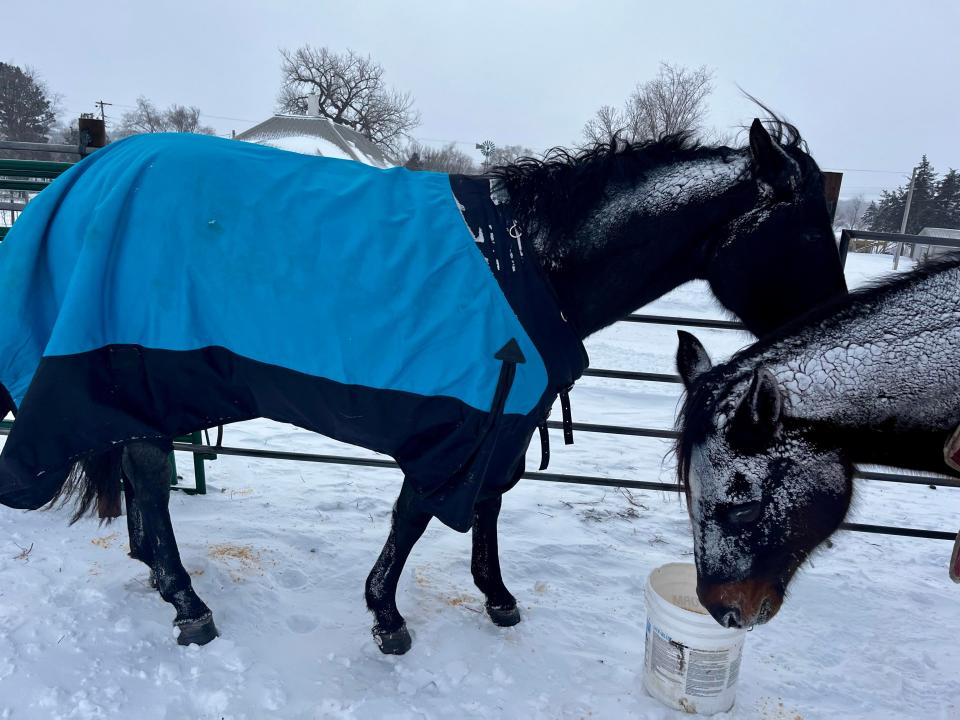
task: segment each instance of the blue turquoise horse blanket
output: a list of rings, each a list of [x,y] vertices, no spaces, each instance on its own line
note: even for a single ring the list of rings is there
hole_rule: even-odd
[[[30,203],[0,245],[0,417],[6,405],[16,419],[0,455],[0,503],[34,509],[52,500],[74,463],[134,439],[164,443],[192,431],[259,417],[271,418],[393,456],[430,511],[461,532],[471,527],[474,502],[517,481],[529,441],[557,396],[581,375],[587,360],[580,340],[563,316],[531,245],[514,227],[508,203],[498,202],[488,178],[371,168],[351,161],[296,154],[241,142],[195,135],[162,134],[130,137],[98,151],[62,175]]]

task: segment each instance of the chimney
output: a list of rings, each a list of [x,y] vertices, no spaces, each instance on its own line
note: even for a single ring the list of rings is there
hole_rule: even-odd
[[[312,94],[307,97],[307,115],[311,117],[316,117],[320,116],[320,95]]]

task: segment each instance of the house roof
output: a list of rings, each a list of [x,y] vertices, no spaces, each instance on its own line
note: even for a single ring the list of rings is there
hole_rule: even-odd
[[[237,135],[236,139],[306,154],[312,154],[353,160],[376,167],[391,167],[395,164],[380,147],[357,131],[334,122],[327,118],[296,115],[276,115]]]
[[[954,228],[947,228],[925,227],[920,231],[919,235],[924,236],[928,236],[960,240],[960,229]]]

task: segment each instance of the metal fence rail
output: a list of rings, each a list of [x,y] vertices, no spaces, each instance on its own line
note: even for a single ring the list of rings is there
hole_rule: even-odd
[[[192,453],[196,463],[218,455],[333,464],[398,470],[399,466],[395,461],[376,458],[364,458],[355,456],[335,455],[196,444],[192,442],[173,442],[174,451]],[[528,480],[606,487],[619,487],[646,491],[683,492],[678,484],[546,472],[526,472],[522,478]],[[953,541],[957,533],[923,529],[846,522],[841,524],[841,529],[859,532]],[[960,479],[944,477],[899,475],[887,473],[858,473],[859,477],[866,479],[924,484],[934,480],[940,485],[960,488]],[[2,423],[0,427],[0,435],[9,434],[9,423]]]
[[[60,153],[76,155],[84,157],[99,148],[81,144],[74,145],[68,144],[36,143],[0,140],[0,150],[33,152],[38,153]]]
[[[268,459],[337,464],[392,469],[399,469],[399,465],[393,461],[374,458],[363,458],[352,456],[328,455],[295,452],[262,450],[224,446],[201,446],[185,443],[174,443],[175,450],[199,454],[213,454]],[[676,484],[555,473],[537,472],[526,472],[522,478],[529,480],[645,490],[672,492],[681,492],[682,488]],[[921,529],[853,523],[842,523],[841,529],[862,532],[947,540],[953,541],[957,533]]]

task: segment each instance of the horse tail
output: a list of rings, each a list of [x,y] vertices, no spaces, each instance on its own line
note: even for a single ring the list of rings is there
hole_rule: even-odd
[[[123,446],[118,444],[109,450],[89,456],[75,463],[67,474],[63,485],[47,506],[48,509],[58,504],[61,508],[71,502],[75,502],[75,510],[70,521],[71,525],[95,509],[100,520],[108,522],[121,515],[122,476],[121,465]]]
[[[94,504],[101,521],[109,521],[121,515],[121,462],[123,446],[117,445],[107,451],[87,457],[75,463],[64,475],[64,481],[46,508],[50,508],[58,504],[62,507],[71,501],[75,501],[75,510],[70,521],[71,526],[91,510]],[[4,386],[0,383],[0,421],[9,412],[16,418],[17,408],[11,395]]]

